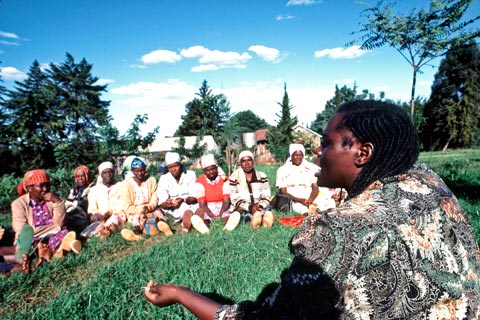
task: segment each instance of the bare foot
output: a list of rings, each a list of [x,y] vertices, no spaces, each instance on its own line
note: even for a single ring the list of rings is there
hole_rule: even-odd
[[[22,257],[23,258],[22,265],[22,271],[24,274],[28,274],[31,272],[32,268],[32,264],[30,258],[27,254],[23,254]]]
[[[42,243],[40,243],[38,247],[38,254],[39,258],[38,260],[44,259],[45,261],[50,262],[52,256],[52,252],[48,244]]]

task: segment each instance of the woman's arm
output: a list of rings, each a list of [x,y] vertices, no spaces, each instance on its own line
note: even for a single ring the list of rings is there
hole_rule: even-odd
[[[180,303],[191,312],[200,319],[205,320],[213,319],[217,310],[221,304],[183,286],[177,286],[172,284],[154,285],[154,281],[150,280],[145,289],[145,296],[148,301],[160,307],[168,306],[173,304]]]

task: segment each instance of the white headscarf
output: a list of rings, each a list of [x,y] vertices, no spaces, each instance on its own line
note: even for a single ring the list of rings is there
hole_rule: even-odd
[[[301,151],[305,157],[305,149],[303,145],[301,144],[300,144],[293,143],[289,145],[289,157],[287,161],[291,161],[292,156],[294,152],[299,151]]]
[[[217,162],[215,159],[213,154],[208,154],[201,157],[201,165],[202,169],[203,169],[210,166],[214,165],[218,166]]]
[[[252,152],[248,150],[245,150],[241,152],[238,157],[238,161],[239,161],[244,157],[248,156],[249,157],[253,160],[254,160],[254,157]]]
[[[97,184],[101,184],[103,183],[103,179],[101,175],[104,170],[107,169],[114,169],[114,166],[112,162],[106,161],[107,162],[102,162],[98,167],[98,171],[99,175],[97,179]]]
[[[168,166],[174,163],[181,163],[181,158],[179,154],[175,152],[167,152],[165,156],[165,165]]]

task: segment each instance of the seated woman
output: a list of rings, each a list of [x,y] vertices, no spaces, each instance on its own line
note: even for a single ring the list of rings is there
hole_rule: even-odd
[[[134,176],[125,179],[122,183],[120,190],[120,195],[122,207],[126,214],[128,222],[134,227],[137,232],[142,232],[149,235],[153,235],[162,232],[168,236],[174,235],[166,222],[166,218],[160,209],[157,210],[158,201],[157,188],[157,182],[155,178],[148,175],[146,171],[147,164],[145,160],[136,156],[131,163],[131,170]],[[142,236],[129,229],[125,228],[121,230],[122,237],[128,241],[142,240]]]
[[[246,301],[231,305],[222,305],[185,287],[171,284],[154,284],[153,280],[148,283],[145,292],[147,300],[161,307],[179,303],[202,319],[480,319],[480,258],[479,249],[468,217],[451,191],[435,173],[424,165],[415,165],[419,152],[419,143],[416,130],[408,115],[397,105],[373,100],[349,101],[340,106],[327,125],[322,143],[321,173],[317,181],[321,186],[346,189],[349,196],[343,205],[330,211],[317,211],[307,216],[289,245],[294,258],[289,268],[282,273],[281,281],[272,294],[257,303]]]
[[[69,232],[64,228],[65,215],[66,215],[64,202],[57,193],[50,192],[50,179],[48,175],[44,170],[37,169],[27,172],[24,176],[24,186],[26,193],[12,202],[12,227],[16,234],[16,238],[17,252],[24,261],[24,272],[29,272],[31,259],[29,249],[32,242],[38,249],[38,257],[36,265],[40,264],[44,261],[49,262],[53,252],[56,257],[61,257],[64,250],[79,253],[81,249],[81,242],[77,240],[75,232]]]
[[[66,224],[68,229],[80,233],[89,223],[89,219],[87,214],[88,204],[88,194],[93,186],[90,170],[85,165],[79,165],[74,171],[74,179],[75,183],[66,199],[65,203],[67,215],[67,219]]]
[[[319,193],[319,188],[316,181],[315,173],[321,169],[318,166],[305,160],[305,147],[301,144],[290,144],[289,149],[289,157],[284,165],[277,170],[276,185],[279,189],[280,194],[292,200],[292,210],[303,215],[313,208],[313,210],[319,205],[323,210],[332,207],[331,201],[325,205],[321,202],[329,197],[318,197]],[[333,207],[336,205],[333,200]]]

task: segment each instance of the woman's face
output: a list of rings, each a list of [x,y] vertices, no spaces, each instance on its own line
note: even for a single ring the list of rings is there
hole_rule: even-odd
[[[114,172],[112,169],[108,168],[106,169],[104,169],[101,173],[101,175],[103,183],[104,184],[108,186],[112,185],[114,176]]]
[[[218,175],[218,166],[216,165],[212,165],[203,169],[203,171],[207,178],[212,181],[216,179]]]
[[[42,201],[44,198],[45,194],[49,192],[50,190],[50,182],[46,182],[42,183],[38,183],[33,185],[27,186],[27,190],[28,190],[30,197],[36,201]]]
[[[180,164],[177,162],[172,164],[171,164],[167,166],[169,173],[171,173],[174,178],[178,180],[180,178],[181,174],[182,173]]]
[[[341,120],[341,115],[336,114],[330,120],[324,132],[324,136],[322,140],[322,155],[320,159],[321,170],[318,176],[317,184],[322,187],[341,188],[349,189],[352,185],[361,168],[356,165],[356,160],[359,155],[359,150],[361,143],[354,137],[352,132],[347,129],[343,128],[339,130],[337,127]],[[350,139],[352,143],[344,143]]]
[[[146,179],[146,171],[144,167],[137,167],[133,169],[132,170],[132,171],[134,175],[134,179],[138,182],[144,182]]]
[[[297,166],[299,166],[302,162],[304,158],[304,156],[303,152],[299,151],[296,151],[292,154],[291,159],[293,164]]]
[[[86,185],[87,180],[86,179],[86,174],[83,170],[79,169],[80,170],[77,170],[74,176],[75,182],[77,185],[81,187]]]
[[[249,156],[245,156],[240,159],[240,165],[242,169],[245,173],[249,173],[252,172],[253,168],[253,159]]]

